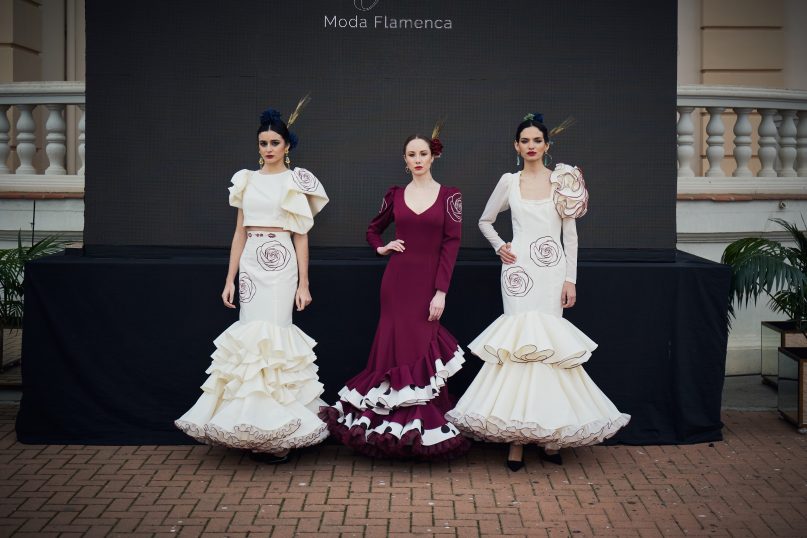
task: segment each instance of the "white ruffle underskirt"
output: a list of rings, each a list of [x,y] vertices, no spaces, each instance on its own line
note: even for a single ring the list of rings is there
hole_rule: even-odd
[[[629,422],[630,416],[620,412],[580,366],[589,359],[597,344],[565,318],[535,311],[502,315],[483,331],[468,347],[486,362],[454,409],[446,413],[446,418],[470,437],[480,440],[521,444],[535,443],[550,449],[597,444],[612,436]]]
[[[389,381],[385,380],[368,391],[366,395],[362,395],[359,391],[343,387],[338,394],[341,399],[360,409],[372,408],[378,414],[388,414],[398,408],[426,404],[437,396],[446,384],[447,379],[457,373],[465,362],[463,350],[458,347],[454,355],[445,364],[441,358],[436,359],[434,363],[435,374],[429,378],[428,382],[425,386],[410,385],[397,390],[391,388]]]
[[[238,322],[233,324],[215,340],[216,350],[212,356],[213,361],[205,373],[211,374],[202,386],[203,394],[191,409],[175,422],[177,427],[200,442],[263,452],[278,452],[319,443],[328,436],[327,425],[316,416],[319,408],[325,404],[319,397],[324,389],[318,379],[313,348],[317,343],[295,326],[280,327],[264,321]]]

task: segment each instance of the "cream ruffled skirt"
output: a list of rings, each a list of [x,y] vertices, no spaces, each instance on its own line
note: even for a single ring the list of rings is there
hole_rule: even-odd
[[[290,322],[297,282],[297,266],[295,253],[289,233],[249,232],[239,267],[240,319],[224,331],[214,342],[216,347],[211,365],[205,372],[210,375],[201,388],[203,393],[191,409],[175,422],[177,427],[200,442],[263,452],[276,452],[319,443],[328,436],[327,425],[316,416],[320,407],[326,404],[319,398],[324,389],[318,379],[313,348],[317,343]]]
[[[581,365],[590,358],[597,345],[572,324],[561,317],[533,311],[499,317],[469,345],[470,350],[486,362],[454,409],[447,413],[446,418],[466,434],[478,440],[523,444],[535,443],[550,449],[596,444],[613,435],[630,421],[630,416],[619,411],[588,375]]]

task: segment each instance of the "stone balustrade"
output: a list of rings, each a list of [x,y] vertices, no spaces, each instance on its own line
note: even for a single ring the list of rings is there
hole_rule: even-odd
[[[0,192],[84,192],[85,154],[85,82],[19,82],[0,84]],[[47,164],[44,170],[35,168],[38,141],[43,141],[39,151],[44,151]],[[69,174],[67,164],[68,148],[75,150],[75,172]],[[35,109],[41,106],[46,118],[38,124],[35,120]],[[76,142],[68,145],[68,136],[71,131],[76,133]],[[75,125],[67,125],[70,120]],[[71,108],[78,109],[74,113]]]
[[[807,91],[725,86],[690,85],[677,87],[677,121],[678,194],[734,193],[750,194],[807,195]],[[709,118],[705,128],[705,172],[700,175],[700,148],[696,149],[696,130],[693,113],[702,109]],[[734,162],[727,166],[726,147],[726,117],[729,110],[735,115],[733,134],[728,144]],[[755,113],[759,115],[759,123],[755,134],[752,122]],[[754,172],[749,165],[754,155],[759,159]],[[732,169],[729,177],[726,168]]]

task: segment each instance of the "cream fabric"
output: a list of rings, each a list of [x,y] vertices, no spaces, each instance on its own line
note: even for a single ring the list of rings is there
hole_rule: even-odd
[[[201,442],[264,452],[274,452],[318,443],[328,436],[327,425],[316,416],[320,406],[327,405],[320,398],[324,388],[318,379],[313,348],[317,343],[291,323],[291,314],[297,282],[297,263],[290,233],[249,232],[239,265],[240,319],[224,331],[214,342],[216,349],[206,373],[210,375],[202,386],[203,394],[191,409],[175,422],[180,429]]]

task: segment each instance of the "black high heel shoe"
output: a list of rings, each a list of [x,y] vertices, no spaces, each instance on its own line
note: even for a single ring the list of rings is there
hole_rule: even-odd
[[[524,463],[523,460],[509,460],[509,458],[506,462],[507,467],[513,472],[517,472],[518,471],[524,467]]]
[[[548,454],[543,447],[538,447],[539,451],[539,456],[541,460],[549,462],[558,465],[562,465],[563,463],[561,454],[558,452],[554,454]]]
[[[289,461],[289,454],[287,453],[281,456],[269,453],[250,452],[249,457],[251,460],[262,463],[271,464],[280,464],[285,463]]]

